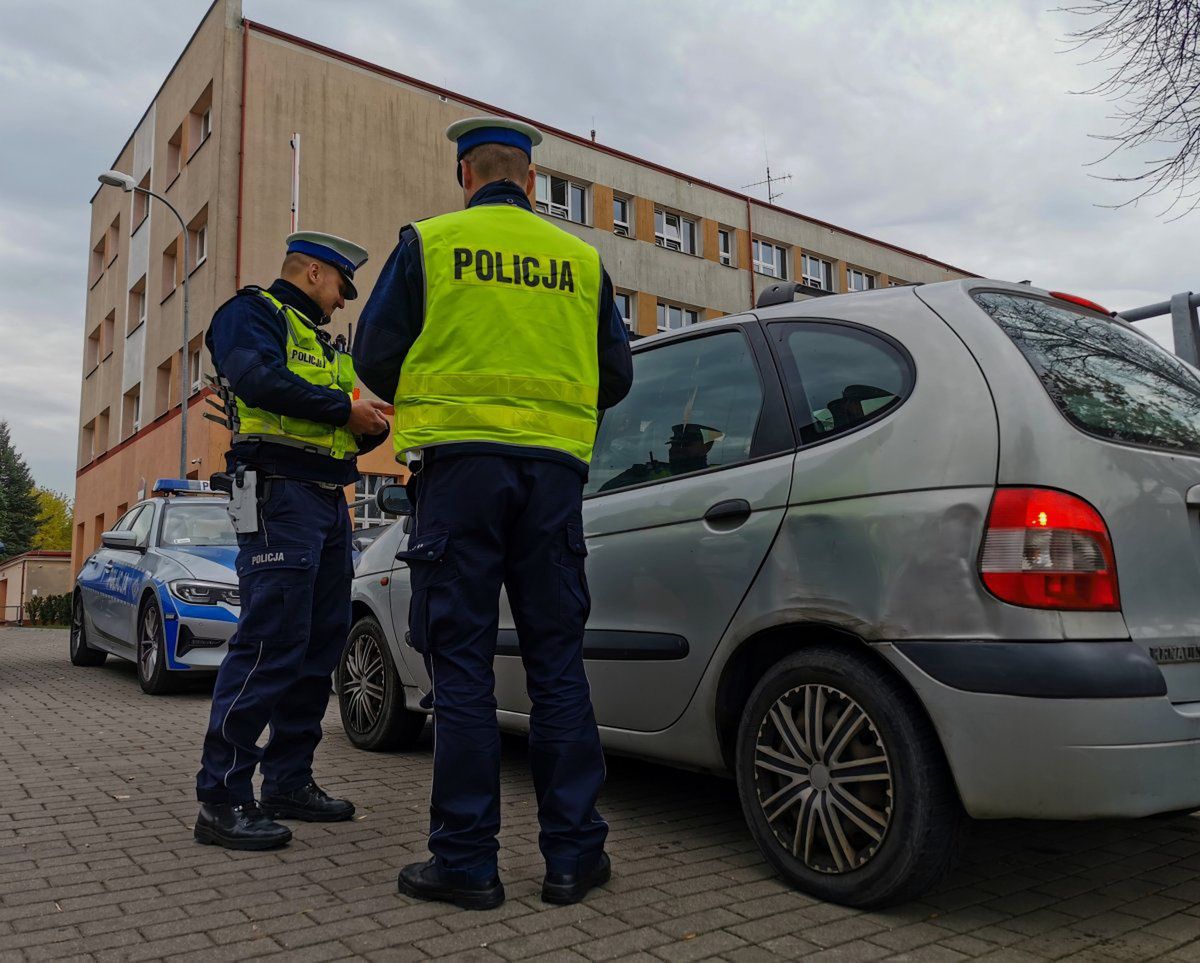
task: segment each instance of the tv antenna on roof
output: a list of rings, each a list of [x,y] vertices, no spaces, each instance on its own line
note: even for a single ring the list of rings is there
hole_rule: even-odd
[[[743,190],[766,185],[768,190],[768,202],[773,204],[777,198],[782,196],[783,192],[774,190],[774,184],[791,179],[792,175],[788,173],[779,175],[772,175],[766,145],[764,137],[764,156],[766,167],[766,178],[757,182],[743,186]]]

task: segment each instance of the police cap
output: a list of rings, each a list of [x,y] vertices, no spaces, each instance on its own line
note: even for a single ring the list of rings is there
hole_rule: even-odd
[[[367,261],[368,255],[364,248],[348,240],[327,233],[311,231],[301,231],[289,235],[286,240],[288,254],[297,253],[306,254],[334,267],[340,272],[346,282],[345,300],[355,300],[358,292],[353,282],[355,271]]]
[[[532,160],[532,148],[542,142],[543,136],[535,127],[521,121],[495,116],[479,116],[460,120],[450,125],[446,131],[447,138],[456,144],[456,159],[460,162],[466,153],[478,146],[492,143],[515,147],[521,150]],[[457,179],[462,182],[460,166]]]

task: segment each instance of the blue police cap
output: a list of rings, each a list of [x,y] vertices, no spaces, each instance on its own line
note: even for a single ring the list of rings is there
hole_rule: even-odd
[[[459,120],[446,129],[446,137],[457,144],[457,160],[470,150],[483,144],[495,143],[520,148],[532,161],[532,148],[542,142],[542,133],[525,122],[494,116],[480,116]]]
[[[291,234],[286,239],[287,253],[303,253],[336,267],[346,281],[346,300],[355,300],[358,292],[353,282],[355,272],[368,258],[367,251],[359,245],[345,239],[327,233],[311,231],[304,231]]]

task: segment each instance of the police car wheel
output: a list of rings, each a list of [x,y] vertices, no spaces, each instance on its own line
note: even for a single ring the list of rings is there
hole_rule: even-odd
[[[70,630],[69,657],[72,664],[81,667],[94,667],[102,665],[105,661],[107,656],[104,651],[95,649],[89,646],[86,639],[86,629],[84,608],[81,594],[77,591],[73,597]]]
[[[357,620],[352,628],[337,670],[339,707],[344,730],[354,747],[368,751],[382,751],[411,748],[417,741],[425,724],[426,715],[406,709],[404,702],[403,687],[387,645],[383,631],[377,620],[369,615]]]
[[[769,669],[752,692],[742,714],[737,738],[736,775],[741,803],[752,835],[766,859],[792,884],[820,899],[857,907],[878,907],[899,903],[925,893],[950,870],[964,840],[967,822],[935,733],[913,695],[883,667],[868,657],[837,646],[812,646],[789,655]]]
[[[165,649],[165,628],[160,608],[153,599],[146,599],[139,614],[136,653],[137,674],[139,683],[144,692],[154,695],[170,693],[177,689],[177,677],[168,670]]]

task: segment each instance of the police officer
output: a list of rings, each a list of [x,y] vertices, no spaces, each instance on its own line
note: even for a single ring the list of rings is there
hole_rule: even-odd
[[[411,468],[416,520],[406,552],[413,592],[409,624],[411,643],[426,655],[433,682],[435,751],[428,861],[403,867],[397,884],[403,894],[479,910],[498,906],[505,896],[497,871],[500,751],[493,672],[500,589],[505,586],[518,632],[531,706],[529,743],[546,869],[542,897],[550,902],[571,904],[608,879],[607,825],[595,810],[605,765],[581,656],[589,605],[580,501],[596,432],[597,410],[616,404],[629,390],[633,370],[625,328],[614,306],[611,282],[595,249],[533,213],[531,154],[542,135],[527,124],[491,116],[457,122],[446,133],[455,144],[466,209],[406,226],[363,312],[354,347],[355,364],[365,384],[382,397],[395,397],[394,447]]]
[[[247,493],[249,522],[239,527],[237,568],[242,606],[238,627],[218,672],[197,784],[200,811],[193,834],[198,841],[234,849],[270,849],[289,843],[292,831],[272,820],[339,821],[353,817],[352,803],[331,798],[314,783],[311,767],[328,699],[330,677],[346,640],[350,622],[351,534],[343,487],[358,479],[354,457],[386,441],[388,426],[382,402],[353,399],[355,376],[352,361],[322,329],[334,311],[357,296],[352,278],[368,255],[358,245],[326,233],[302,232],[289,236],[281,276],[268,288],[246,287],[216,312],[205,340],[225,389],[226,410],[235,435],[226,464],[244,488],[253,478],[257,489]],[[251,779],[258,764],[262,775],[261,807],[255,802]],[[271,733],[261,749],[259,739],[268,727]]]

